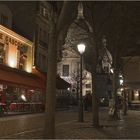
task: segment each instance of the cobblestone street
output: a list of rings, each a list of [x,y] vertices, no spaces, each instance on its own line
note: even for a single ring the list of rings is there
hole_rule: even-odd
[[[84,122],[82,123],[77,122],[78,114],[76,110],[58,111],[56,113],[56,138],[59,139],[137,139],[135,138],[139,139],[140,137],[139,129],[140,127],[140,111],[128,111],[128,115],[123,117],[121,120],[119,120],[115,121],[110,119],[107,113],[107,110],[105,109],[101,109],[100,112],[100,124],[102,127],[98,129],[93,128],[92,125],[92,116],[91,112],[85,112],[84,115]],[[28,139],[34,138],[39,139],[43,138],[43,136],[42,129],[38,128],[40,129],[30,132],[22,133],[17,136],[17,135],[10,137],[6,137],[9,138],[24,138]]]
[[[82,138],[85,139],[99,139],[101,138],[106,139],[104,138],[108,139],[112,138],[113,139],[119,139],[117,138],[124,139],[135,139],[135,138],[139,139],[140,137],[139,128],[140,130],[140,112],[138,111],[129,111],[127,116],[123,117],[122,120],[119,120],[115,121],[110,119],[107,113],[107,110],[101,110],[100,113],[100,125],[104,127],[102,127],[98,129],[93,128],[92,125],[92,114],[87,112],[85,114],[85,119],[84,123],[78,123],[77,121],[68,123],[67,124],[57,125],[56,134],[56,138],[65,139],[69,138],[74,139]],[[76,116],[75,113],[74,115]]]

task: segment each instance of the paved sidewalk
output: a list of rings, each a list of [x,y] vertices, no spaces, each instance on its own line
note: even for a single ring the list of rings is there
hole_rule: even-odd
[[[140,139],[140,132],[139,134],[140,126],[140,112],[138,111],[128,111],[128,115],[123,117],[122,120],[119,120],[115,121],[110,119],[108,115],[107,110],[101,110],[100,113],[100,124],[102,127],[98,129],[95,129],[92,125],[92,115],[91,113],[85,112],[84,120],[86,120],[82,123],[80,123],[76,121],[61,125],[56,125],[56,138],[61,139],[101,139],[136,139],[134,138]]]
[[[129,139],[140,139],[140,132],[139,134],[140,126],[140,111],[128,111],[128,115],[126,116],[121,120],[114,121],[109,118],[108,113],[106,109],[101,109],[100,112],[100,125],[104,126],[96,130],[92,125],[92,113],[90,112],[84,112],[84,122],[82,123],[77,122],[78,114],[76,110],[72,110],[58,111],[56,113],[56,138],[59,139]],[[24,133],[19,136],[18,135],[18,139],[22,138],[27,139],[41,139],[43,138],[43,134],[42,130],[44,129],[38,129],[28,135],[28,133],[24,134]]]

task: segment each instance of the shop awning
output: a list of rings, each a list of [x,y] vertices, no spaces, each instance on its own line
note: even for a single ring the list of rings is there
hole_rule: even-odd
[[[45,82],[35,75],[20,71],[10,68],[5,68],[3,69],[4,68],[0,69],[0,82],[5,84],[16,85],[14,86],[18,85],[19,88],[19,86],[24,87],[25,87],[29,88],[27,87],[34,88],[45,89]]]
[[[140,82],[125,82],[125,86],[126,86],[133,89],[140,89]]]
[[[39,74],[33,74],[27,73],[23,71],[18,71],[20,70],[14,69],[9,67],[1,66],[0,73],[0,83],[2,83],[8,85],[21,87],[28,88],[35,88],[44,89],[45,91],[46,85],[47,73],[41,73],[43,74],[39,76]],[[57,75],[56,82],[56,88],[59,89],[66,89],[71,86],[70,84],[58,76]]]
[[[56,80],[56,88],[59,89],[66,89],[72,86],[70,85],[72,84],[70,84],[61,78],[59,77],[61,76],[57,75]],[[42,72],[37,68],[36,68],[32,71],[42,79],[46,81],[47,77],[47,72]]]
[[[59,89],[66,89],[72,86],[67,82],[58,76],[57,75],[56,84],[56,88]]]

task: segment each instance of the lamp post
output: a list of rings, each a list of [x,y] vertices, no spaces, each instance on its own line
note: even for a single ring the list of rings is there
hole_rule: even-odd
[[[81,43],[82,44],[78,44],[77,47],[80,54],[80,90],[79,103],[79,122],[83,122],[83,101],[82,88],[82,68],[83,70],[82,65],[83,53],[85,52],[85,48],[86,48],[85,44]]]

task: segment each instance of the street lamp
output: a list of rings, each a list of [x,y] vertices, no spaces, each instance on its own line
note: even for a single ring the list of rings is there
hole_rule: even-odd
[[[110,71],[113,75],[114,71],[113,68],[110,68]]]
[[[120,85],[123,85],[123,79],[120,79]]]
[[[86,48],[85,44],[81,43],[77,45],[77,48],[80,54],[80,90],[79,103],[79,122],[83,122],[83,102],[82,89],[82,68],[83,70],[82,65],[83,53],[85,52],[85,48]]]
[[[81,55],[85,52],[85,48],[86,48],[85,44],[82,43],[77,45],[78,50]]]

